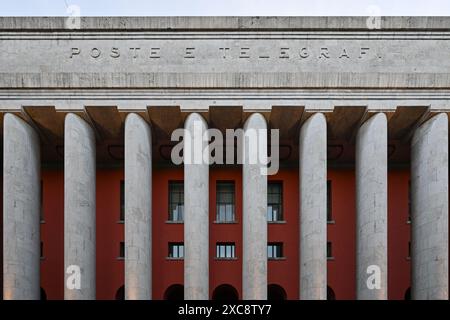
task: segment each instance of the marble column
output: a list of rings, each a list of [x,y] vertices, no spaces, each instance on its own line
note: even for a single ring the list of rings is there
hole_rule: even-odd
[[[184,252],[184,298],[187,300],[205,300],[209,299],[209,164],[203,161],[202,154],[202,150],[206,149],[208,145],[208,141],[202,139],[203,135],[207,129],[207,123],[200,114],[192,113],[187,118],[185,122],[185,128],[189,135],[184,137]]]
[[[3,288],[3,296],[5,300],[38,300],[40,296],[40,212],[41,208],[40,201],[40,142],[37,133],[28,124],[18,117],[12,114],[5,114],[4,121],[3,198]]]
[[[299,151],[300,221],[300,300],[326,300],[327,296],[327,178],[327,126],[324,114],[316,113],[309,118],[303,125],[300,132]]]
[[[69,113],[65,119],[64,158],[64,265],[65,269],[64,296],[66,300],[92,300],[96,298],[96,179],[96,142],[93,130],[84,120],[77,115]]]
[[[266,119],[260,113],[254,113],[247,120],[244,126],[243,159],[242,171],[243,175],[243,253],[242,280],[243,300],[263,300],[267,299],[267,175],[262,173],[267,166],[267,127]]]
[[[412,232],[411,254],[412,264],[412,275],[411,279],[412,285],[412,299],[423,300],[448,299],[448,163],[448,119],[446,113],[441,113],[428,120],[415,130],[411,144],[411,168]]]
[[[387,173],[387,119],[385,113],[377,113],[360,126],[356,140],[356,257],[356,289],[357,299],[364,300],[382,300],[387,299]]]
[[[149,126],[145,120],[138,115],[132,113],[127,116],[125,123],[125,298],[128,300],[147,300],[151,299],[152,263],[152,241],[152,152],[151,131]]]

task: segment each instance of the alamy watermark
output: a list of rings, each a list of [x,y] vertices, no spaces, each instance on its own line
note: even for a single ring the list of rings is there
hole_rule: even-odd
[[[68,275],[66,281],[66,288],[70,290],[80,290],[81,288],[81,270],[80,266],[76,265],[69,265],[66,270],[66,274]]]
[[[220,130],[216,129],[204,129],[202,121],[193,121],[192,131],[181,128],[174,130],[171,136],[171,141],[179,141],[173,148],[171,154],[171,159],[174,164],[204,164],[208,165],[215,164],[246,164],[259,166],[260,174],[265,175],[273,175],[277,173],[279,169],[279,129],[273,129],[269,130],[265,129],[225,129],[225,138]],[[270,157],[268,154],[268,136],[270,132]],[[235,155],[235,140],[236,142],[236,158]]]
[[[69,5],[66,2],[66,12],[68,16],[65,21],[65,28],[70,29],[80,29],[81,27],[81,8],[77,5],[73,4]]]
[[[381,268],[377,265],[369,265],[367,268],[366,272],[369,276],[367,277],[366,284],[368,289],[371,290],[377,290],[381,289]]]
[[[373,29],[381,29],[381,21],[382,23],[381,15],[381,11],[380,7],[375,5],[372,5],[367,8],[368,17],[366,20],[366,24],[368,29],[372,30]]]

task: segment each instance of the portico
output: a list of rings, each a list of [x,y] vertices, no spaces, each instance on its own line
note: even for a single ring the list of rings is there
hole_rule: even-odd
[[[174,165],[169,157],[173,146],[171,135],[175,129],[193,130],[192,121],[201,121],[203,131],[212,128],[220,130],[259,128],[280,130],[280,168],[293,168],[298,172],[299,232],[296,247],[298,254],[299,299],[326,299],[329,264],[327,230],[327,169],[348,167],[355,172],[355,248],[344,248],[355,252],[355,294],[358,299],[388,299],[389,281],[389,173],[397,168],[409,168],[411,179],[411,283],[413,299],[448,299],[448,114],[450,110],[450,63],[444,58],[450,51],[446,19],[428,18],[385,18],[379,30],[365,30],[365,18],[261,18],[198,18],[82,18],[81,29],[63,29],[64,18],[0,18],[0,47],[10,49],[0,52],[0,114],[2,118],[3,170],[3,291],[4,299],[37,299],[40,285],[38,251],[39,247],[40,169],[64,164],[64,270],[72,264],[81,266],[82,291],[65,289],[65,299],[96,299],[96,287],[96,172],[103,167],[124,168],[125,225],[124,256],[125,293],[127,299],[151,299],[154,280],[154,249],[155,216],[167,213],[154,211],[154,194],[153,173]],[[184,291],[186,299],[208,299],[211,295],[211,238],[210,172],[217,167],[200,164],[184,164],[184,262]],[[270,231],[267,222],[268,178],[260,174],[260,166],[244,165],[238,167],[242,172],[242,223],[241,283],[243,299],[267,299],[267,288],[270,282],[266,248]],[[372,269],[381,272],[373,288],[367,285]],[[273,142],[268,139],[265,154]],[[51,56],[41,54],[50,48]]]

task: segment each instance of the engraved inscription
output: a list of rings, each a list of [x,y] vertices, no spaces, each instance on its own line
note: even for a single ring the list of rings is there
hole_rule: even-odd
[[[373,59],[381,59],[381,53],[373,51],[368,47],[331,47],[325,46],[317,48],[304,46],[296,47],[288,46],[270,47],[264,48],[248,46],[238,46],[234,47],[224,46],[217,47],[215,52],[210,49],[206,50],[192,46],[181,48],[182,52],[179,55],[169,44],[168,46],[134,47],[123,48],[117,47],[106,48],[94,47],[87,49],[75,46],[70,48],[67,56],[71,59],[76,59],[88,56],[95,61],[105,57],[115,59],[121,58],[136,59],[155,59],[166,58],[167,60],[174,59],[189,59],[194,60],[203,58],[227,60],[240,60],[244,59],[249,60],[269,61],[278,60],[280,61],[305,60],[317,59],[317,61],[343,61]]]
[[[194,59],[195,57],[194,53],[195,49],[195,47],[188,47],[187,49],[186,47],[184,58]]]
[[[240,50],[239,58],[246,58],[244,59],[250,58],[250,57],[249,53],[250,49],[249,47],[241,47]]]
[[[160,48],[158,47],[153,47],[155,48],[151,48],[150,51],[149,57],[155,59],[159,59],[160,57]]]
[[[221,51],[222,58],[226,59],[227,58],[227,54],[230,49],[229,47],[222,47],[218,49]]]

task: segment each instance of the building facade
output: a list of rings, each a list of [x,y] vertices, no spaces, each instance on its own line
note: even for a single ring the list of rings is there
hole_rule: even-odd
[[[2,127],[2,273],[3,299],[422,299],[448,299],[448,119],[450,92],[450,18],[434,17],[247,17],[21,18],[0,18],[0,111]],[[279,130],[279,144],[270,135],[262,149],[264,154],[278,150],[279,170],[271,175],[260,174],[261,164],[237,164],[174,163],[172,153],[177,143],[170,137],[179,128],[202,133],[211,128],[224,135],[227,129]],[[251,150],[250,141],[234,147],[235,154]]]

